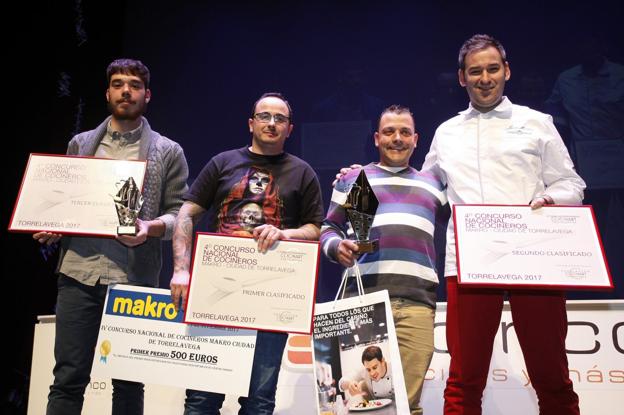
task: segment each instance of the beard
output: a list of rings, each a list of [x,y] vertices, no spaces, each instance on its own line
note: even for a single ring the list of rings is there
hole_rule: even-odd
[[[125,108],[120,107],[120,102],[114,104],[109,102],[107,104],[109,111],[117,120],[132,121],[136,120],[140,117],[146,112],[147,104],[144,100],[142,103],[133,103],[129,106]]]

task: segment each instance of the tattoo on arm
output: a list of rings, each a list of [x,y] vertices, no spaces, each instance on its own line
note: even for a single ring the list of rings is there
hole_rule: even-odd
[[[172,243],[173,247],[173,262],[174,272],[181,271],[189,271],[190,265],[193,238],[193,230],[194,226],[199,220],[205,211],[202,207],[192,202],[186,202],[184,203],[179,212],[175,223]]]

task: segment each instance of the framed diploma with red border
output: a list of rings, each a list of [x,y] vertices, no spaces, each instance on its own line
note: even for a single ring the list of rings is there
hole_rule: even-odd
[[[196,237],[184,323],[191,323],[297,333],[311,334],[320,248],[318,241],[281,240],[265,253],[258,252],[256,241],[252,238],[199,232]]]
[[[115,237],[120,222],[115,205],[115,198],[121,188],[131,177],[138,187],[142,189],[146,168],[146,161],[106,159],[100,158],[57,155],[31,154],[24,174],[9,226],[9,231],[20,232],[37,232],[44,231],[62,234],[110,237]]]
[[[453,210],[459,284],[465,285],[519,288],[608,290],[614,287],[591,206],[547,206],[534,210],[527,206],[491,205],[454,205]]]

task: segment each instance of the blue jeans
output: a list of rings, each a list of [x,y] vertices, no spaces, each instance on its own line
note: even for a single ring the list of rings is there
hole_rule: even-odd
[[[59,275],[56,314],[56,328],[54,352],[56,364],[53,370],[54,380],[48,396],[47,415],[80,415],[84,400],[84,392],[90,380],[90,375],[107,289],[107,285],[88,286],[63,275]],[[112,414],[117,415],[143,415],[143,384],[134,382],[112,379],[113,397]]]
[[[238,401],[240,405],[239,415],[269,415],[273,413],[275,406],[275,396],[282,356],[286,343],[288,335],[284,333],[258,331],[250,383],[248,398],[239,397]],[[199,415],[218,414],[225,398],[225,394],[192,390],[188,389],[186,393],[185,408],[184,415]]]

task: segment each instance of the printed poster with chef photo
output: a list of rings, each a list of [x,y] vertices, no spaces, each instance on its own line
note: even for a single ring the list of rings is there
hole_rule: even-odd
[[[409,413],[409,406],[388,294],[386,290],[364,295],[316,305],[313,332],[315,377],[318,401],[318,414],[323,415],[345,415],[355,412],[363,412],[374,411],[374,415],[392,415]]]

